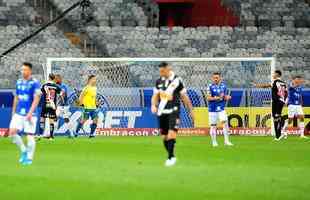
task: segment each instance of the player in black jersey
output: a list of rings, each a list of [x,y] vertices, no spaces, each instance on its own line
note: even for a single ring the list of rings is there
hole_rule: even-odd
[[[281,136],[281,132],[283,123],[282,112],[284,106],[286,102],[287,96],[288,96],[287,87],[286,83],[282,80],[281,81],[282,72],[279,70],[277,70],[272,74],[273,80],[272,84],[258,84],[257,87],[266,88],[271,88],[272,90],[272,114],[275,132],[275,136],[276,136],[275,140],[279,140]]]
[[[44,132],[46,120],[48,119],[49,121],[49,125],[50,133],[48,137],[48,138],[53,139],[54,137],[54,124],[57,119],[56,111],[57,107],[57,97],[62,91],[60,87],[53,81],[55,81],[55,77],[54,73],[49,75],[49,80],[44,84],[43,84],[41,88],[43,100],[42,107],[40,125],[40,135],[42,136]]]
[[[164,146],[168,153],[168,159],[165,164],[167,166],[173,166],[176,162],[176,158],[174,154],[174,148],[175,146],[178,127],[180,122],[179,118],[181,103],[181,99],[189,111],[193,120],[192,105],[185,88],[183,83],[180,77],[179,77],[172,71],[171,66],[167,63],[164,62],[159,65],[159,70],[160,78],[156,81],[156,85],[154,89],[154,93],[152,99],[152,112],[158,115],[159,125],[161,134],[163,138]]]

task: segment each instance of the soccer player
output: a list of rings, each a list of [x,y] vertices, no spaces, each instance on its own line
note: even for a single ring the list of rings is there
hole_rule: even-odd
[[[24,165],[30,165],[33,161],[36,143],[35,140],[34,135],[36,132],[36,128],[38,117],[38,112],[37,107],[40,101],[41,92],[40,89],[40,83],[36,79],[32,78],[32,64],[25,62],[22,66],[21,70],[22,74],[22,79],[19,79],[16,84],[16,93],[14,99],[12,111],[12,118],[10,123],[10,127],[9,134],[13,139],[13,143],[17,145],[21,152],[19,162]],[[25,146],[21,136],[17,133],[22,130],[27,136],[27,146]]]
[[[97,117],[98,119],[97,110],[97,103],[96,99],[97,93],[96,80],[96,76],[91,74],[88,78],[87,85],[82,91],[79,98],[79,102],[80,104],[83,108],[83,114],[82,118],[77,127],[75,136],[77,137],[78,133],[88,119],[91,118],[92,122],[90,126],[91,130],[89,137],[90,138],[91,138],[95,137],[95,133],[97,126]]]
[[[284,106],[286,102],[287,96],[288,95],[286,83],[282,80],[281,81],[282,72],[279,70],[275,70],[273,74],[272,75],[273,80],[272,84],[256,84],[256,87],[265,88],[272,88],[272,114],[274,127],[275,133],[275,140],[278,141],[281,139],[282,125],[282,111]]]
[[[225,106],[226,102],[230,100],[231,96],[227,94],[227,88],[226,84],[222,82],[222,79],[220,73],[216,72],[212,74],[212,81],[213,83],[208,86],[207,96],[208,104],[209,117],[210,133],[212,144],[213,147],[217,147],[218,145],[216,138],[217,132],[217,124],[219,120],[221,126],[223,127],[224,141],[224,145],[230,146],[234,146],[233,145],[229,140],[229,131],[228,118],[225,110]]]
[[[45,124],[48,119],[49,125],[49,129],[50,133],[48,137],[46,138],[52,139],[50,140],[54,139],[54,135],[55,123],[57,119],[56,111],[57,107],[57,96],[61,94],[62,90],[61,89],[55,82],[55,75],[53,74],[49,74],[49,79],[46,83],[42,85],[41,90],[43,97],[40,125],[40,133],[41,137],[44,134]]]
[[[160,78],[156,81],[156,85],[154,89],[154,93],[152,97],[152,105],[151,109],[153,113],[158,115],[160,131],[163,139],[164,146],[168,154],[168,158],[165,163],[166,166],[172,166],[176,164],[176,158],[174,152],[178,127],[180,122],[179,118],[180,110],[181,105],[180,100],[182,100],[184,104],[190,112],[192,119],[195,119],[192,110],[192,105],[185,88],[183,83],[180,77],[176,75],[172,70],[171,66],[168,63],[164,62],[159,65],[159,70]]]
[[[60,74],[56,74],[55,77],[55,82],[62,90],[62,94],[58,97],[60,97],[58,102],[57,107],[56,113],[58,117],[59,118],[63,118],[66,126],[69,132],[69,137],[72,138],[73,138],[74,134],[69,125],[70,121],[69,119],[70,115],[70,108],[68,102],[68,87],[62,82],[62,78]],[[56,124],[58,125],[58,123],[59,125],[58,120]],[[55,126],[57,127],[59,126]]]
[[[303,138],[307,138],[304,134],[305,125],[304,122],[304,115],[302,107],[303,102],[302,99],[302,85],[304,81],[302,77],[298,75],[293,77],[291,83],[288,88],[288,120],[286,120],[283,129],[283,134],[281,137],[282,139],[282,137],[286,138],[287,137],[286,128],[290,125],[291,125],[295,116],[299,121],[299,127],[300,137]]]

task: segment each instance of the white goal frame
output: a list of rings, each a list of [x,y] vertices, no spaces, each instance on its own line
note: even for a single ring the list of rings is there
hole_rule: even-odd
[[[230,57],[232,58],[226,57],[203,58],[147,58],[129,58],[125,57],[117,58],[98,58],[94,57],[94,58],[87,57],[81,58],[83,57],[77,58],[79,57],[48,57],[47,60],[46,65],[46,69],[44,70],[45,74],[44,76],[46,80],[48,80],[48,76],[52,71],[52,62],[97,62],[133,62],[145,61],[150,62],[154,61],[163,62],[210,62],[215,61],[219,62],[221,61],[226,62],[230,62],[253,61],[263,61],[270,62],[271,71],[270,78],[271,83],[272,81],[272,73],[275,71],[276,67],[276,57]],[[275,134],[273,126],[273,121],[272,119],[271,126],[271,134],[273,135]]]

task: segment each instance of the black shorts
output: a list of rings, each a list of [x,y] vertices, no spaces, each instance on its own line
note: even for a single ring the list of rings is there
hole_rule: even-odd
[[[43,118],[47,118],[56,120],[57,119],[56,110],[51,108],[44,107],[42,108],[41,117]]]
[[[163,114],[160,116],[159,117],[159,126],[161,135],[167,135],[169,131],[170,130],[177,131],[177,130],[179,126],[179,114],[176,112],[174,112],[170,114]]]
[[[282,112],[284,105],[284,103],[279,101],[273,101],[272,104],[272,114],[273,118],[280,117],[282,116]]]

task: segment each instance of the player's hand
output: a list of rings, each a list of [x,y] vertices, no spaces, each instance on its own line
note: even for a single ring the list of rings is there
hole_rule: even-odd
[[[29,112],[26,116],[26,120],[30,122],[31,122],[32,118],[32,113]]]
[[[157,114],[158,110],[158,108],[156,106],[152,105],[151,110],[151,111],[153,114]]]
[[[229,95],[227,95],[223,98],[227,101],[229,101],[232,97]]]

